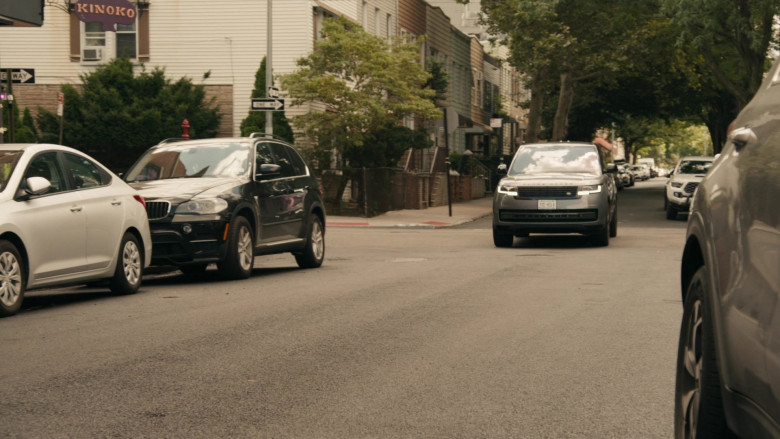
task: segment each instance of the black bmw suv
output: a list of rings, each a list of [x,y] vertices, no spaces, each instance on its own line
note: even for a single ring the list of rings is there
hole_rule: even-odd
[[[216,262],[221,276],[234,280],[250,277],[255,255],[292,252],[300,268],[315,268],[322,264],[325,252],[325,212],[319,183],[299,153],[286,141],[260,133],[255,133],[249,137],[189,140],[169,139],[147,150],[124,176],[125,180],[145,197],[152,236],[152,266],[176,266],[189,275],[203,272],[209,263]]]

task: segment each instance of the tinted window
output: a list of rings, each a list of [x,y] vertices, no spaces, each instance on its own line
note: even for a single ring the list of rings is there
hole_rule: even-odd
[[[47,193],[54,193],[63,191],[67,189],[63,171],[56,151],[42,153],[36,156],[30,163],[24,175],[24,179],[32,177],[42,177],[46,179],[51,183],[51,187]]]
[[[280,172],[282,177],[291,177],[296,175],[297,173],[293,165],[292,160],[287,152],[288,148],[284,145],[276,143],[271,143],[270,146],[276,160],[276,164],[280,165]]]
[[[87,159],[78,155],[65,153],[66,160],[74,180],[76,189],[88,188],[106,185],[110,182],[110,176],[94,163]]]

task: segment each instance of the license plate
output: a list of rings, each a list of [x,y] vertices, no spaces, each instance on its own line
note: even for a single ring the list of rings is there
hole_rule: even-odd
[[[554,210],[558,207],[557,206],[556,200],[538,200],[538,209],[541,210]]]

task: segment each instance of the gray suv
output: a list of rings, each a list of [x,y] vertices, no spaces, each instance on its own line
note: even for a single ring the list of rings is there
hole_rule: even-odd
[[[145,197],[151,232],[153,265],[179,267],[183,272],[196,274],[205,270],[208,264],[217,263],[220,274],[227,278],[239,279],[250,276],[255,255],[291,252],[301,268],[319,267],[323,262],[325,251],[325,212],[319,183],[304,160],[293,146],[282,140],[258,133],[249,137],[190,140],[174,139],[162,142],[146,151],[125,175],[125,180]]]
[[[681,267],[681,287],[683,311],[678,348],[675,401],[675,434],[677,438],[705,437],[710,438],[730,437],[759,438],[780,437],[780,202],[780,62],[776,61],[757,93],[732,124],[727,142],[697,187],[690,210]]]
[[[617,235],[617,190],[613,175],[618,171],[607,150],[594,143],[565,143],[526,144],[520,147],[496,189],[493,204],[493,240],[496,247],[512,247],[514,237],[527,237],[531,233],[579,233],[591,236],[594,244],[607,247],[610,238]]]

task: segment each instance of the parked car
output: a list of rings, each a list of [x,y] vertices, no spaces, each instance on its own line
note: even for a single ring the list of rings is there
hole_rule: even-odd
[[[515,154],[506,174],[499,182],[493,203],[493,240],[496,247],[511,247],[515,236],[524,237],[532,233],[580,233],[592,236],[596,245],[605,246],[609,244],[609,238],[617,235],[617,191],[613,176],[617,169],[604,149],[592,143],[546,143],[522,145]]]
[[[681,266],[681,287],[684,306],[678,347],[675,399],[675,437],[680,438],[707,437],[780,438],[780,233],[780,140],[780,61],[776,61],[756,94],[734,121],[725,146],[696,190],[690,210]]]
[[[38,288],[109,280],[108,287],[115,294],[132,294],[139,289],[144,269],[151,261],[151,238],[143,198],[117,176],[89,156],[69,147],[51,144],[0,144],[0,318],[19,312],[26,291]]]
[[[177,266],[188,275],[203,272],[210,263],[217,263],[220,274],[226,278],[237,279],[250,277],[256,255],[291,252],[301,268],[317,268],[323,263],[325,252],[325,229],[326,217],[319,184],[309,167],[293,146],[282,140],[257,134],[250,137],[190,140],[174,139],[162,142],[146,151],[125,175],[126,181],[146,198],[153,243],[153,266]]]
[[[635,182],[634,175],[629,171],[630,165],[626,164],[618,164],[617,167],[619,177],[622,181],[624,187],[630,187],[634,186]]]
[[[699,184],[704,177],[713,162],[713,157],[705,157],[694,156],[690,157],[682,157],[674,169],[668,176],[664,197],[664,207],[667,219],[675,219],[680,211],[687,214],[690,206],[690,200]]]
[[[649,180],[651,177],[650,168],[646,165],[634,165],[630,167],[630,171],[633,173],[635,180],[644,181]]]

